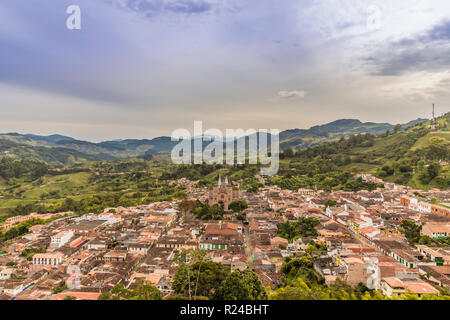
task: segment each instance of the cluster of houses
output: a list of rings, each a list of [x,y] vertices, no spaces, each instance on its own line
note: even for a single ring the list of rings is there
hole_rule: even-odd
[[[0,258],[0,299],[43,300],[60,300],[69,296],[79,300],[95,299],[119,283],[130,289],[140,280],[149,281],[167,297],[173,294],[172,284],[179,262],[176,258],[182,249],[205,250],[207,254],[205,259],[229,266],[231,271],[251,269],[256,272],[265,287],[269,286],[274,290],[282,283],[284,259],[302,256],[308,248],[323,248],[309,253],[314,255],[314,269],[330,285],[341,279],[355,286],[361,283],[388,296],[406,293],[439,295],[441,289],[450,285],[450,247],[411,246],[400,230],[401,221],[407,219],[423,225],[422,234],[434,238],[448,238],[450,230],[450,213],[446,207],[435,204],[428,206],[427,197],[435,203],[447,203],[450,196],[448,191],[432,190],[428,193],[393,184],[385,184],[385,188],[373,191],[347,192],[339,191],[326,194],[319,190],[300,189],[296,191],[286,190],[273,186],[261,188],[256,194],[240,191],[226,180],[209,189],[198,188],[195,183],[182,178],[177,183],[185,186],[191,199],[226,205],[237,199],[246,201],[249,207],[244,210],[245,221],[238,220],[235,214],[227,210],[223,221],[205,221],[181,214],[178,201],[167,201],[127,208],[105,208],[103,213],[76,217],[69,215],[45,225],[35,225],[23,236],[2,244]],[[278,226],[288,221],[296,221],[301,217],[315,217],[320,223],[315,227],[317,236],[299,238],[290,242],[278,236]],[[334,200],[335,206],[325,206],[328,200]],[[372,179],[369,175],[363,179]]]

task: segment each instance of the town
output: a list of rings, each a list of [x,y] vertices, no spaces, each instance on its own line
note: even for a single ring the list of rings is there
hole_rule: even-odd
[[[447,295],[450,282],[450,207],[450,192],[433,189],[427,192],[384,181],[371,175],[361,174],[358,179],[384,186],[372,191],[336,191],[326,192],[315,189],[283,190],[276,186],[264,186],[253,194],[240,188],[241,181],[229,181],[227,177],[220,177],[216,184],[210,188],[198,186],[198,182],[183,178],[171,182],[183,186],[188,196],[185,200],[162,201],[133,207],[104,208],[103,213],[79,215],[69,212],[53,214],[33,214],[11,217],[1,226],[4,232],[28,221],[41,221],[28,227],[23,235],[4,242],[0,249],[0,300],[96,300],[111,296],[111,291],[119,285],[124,290],[131,290],[141,283],[149,283],[157,289],[159,298],[169,299],[180,294],[178,273],[183,262],[188,265],[200,261],[210,261],[229,268],[230,272],[251,270],[256,273],[268,296],[276,297],[286,277],[300,271],[302,258],[307,256],[311,264],[308,272],[321,279],[329,286],[344,282],[353,287],[361,286],[386,298],[393,298],[408,294],[418,297]],[[200,218],[198,213],[207,207],[224,212],[220,219]],[[191,291],[190,283],[187,299],[202,295]]]

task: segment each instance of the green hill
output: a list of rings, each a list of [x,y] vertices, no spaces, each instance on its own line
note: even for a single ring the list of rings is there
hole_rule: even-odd
[[[132,139],[108,141],[97,143],[86,141],[77,140],[73,138],[61,135],[41,136],[29,134],[9,133],[4,134],[0,134],[0,142],[6,141],[25,146],[36,147],[55,148],[55,158],[65,157],[61,153],[67,153],[66,150],[71,150],[76,151],[71,155],[75,158],[89,158],[108,160],[108,159],[131,158],[149,155],[164,154],[168,154],[178,142],[172,142],[170,137],[160,137],[152,139]],[[315,126],[308,129],[299,129],[287,130],[280,133],[280,142],[281,148],[295,147],[297,149],[303,149],[329,142],[335,141],[343,137],[347,137],[353,134],[368,133],[378,135],[389,130],[393,130],[395,126],[387,123],[378,123],[368,122],[364,123],[355,119],[342,119],[327,124]],[[403,125],[404,129],[417,123],[423,123],[427,119],[418,119]],[[40,154],[48,154],[46,149],[40,149]],[[72,160],[58,160],[58,162],[68,163]],[[10,150],[12,155],[18,150]],[[56,161],[49,155],[50,161]],[[208,145],[210,143],[205,143],[204,146]]]
[[[58,165],[69,165],[91,161],[97,161],[107,159],[112,159],[112,157],[107,155],[90,155],[84,154],[75,150],[62,148],[53,148],[38,146],[33,146],[21,144],[6,140],[0,140],[0,158],[5,158],[17,160],[25,159],[30,160],[41,161],[49,164]]]
[[[430,122],[416,124],[404,130],[379,135],[363,134],[354,135],[347,139],[342,138],[338,141],[299,151],[285,150],[281,157],[289,161],[288,167],[291,169],[308,167],[313,172],[322,172],[343,171],[351,173],[371,173],[385,180],[407,185],[417,188],[428,189],[432,187],[446,189],[450,188],[450,176],[448,163],[450,162],[450,113],[447,114],[437,119],[438,127],[438,132],[431,132]]]

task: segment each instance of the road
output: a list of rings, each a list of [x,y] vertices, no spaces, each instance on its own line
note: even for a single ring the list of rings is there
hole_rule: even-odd
[[[250,268],[250,269],[254,269],[253,252],[253,247],[250,234],[249,227],[247,224],[245,227],[244,225],[244,237],[245,249],[245,253],[247,257],[247,261]]]

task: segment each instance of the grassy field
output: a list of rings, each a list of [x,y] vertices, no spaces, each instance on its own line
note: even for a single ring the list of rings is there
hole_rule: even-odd
[[[97,163],[81,172],[62,174],[55,173],[46,175],[34,181],[27,181],[24,179],[11,179],[8,183],[4,180],[0,181],[0,213],[7,213],[9,209],[14,208],[20,205],[33,204],[56,205],[60,204],[68,198],[79,200],[89,198],[95,195],[117,195],[129,197],[134,197],[135,193],[143,192],[143,197],[158,188],[157,178],[166,170],[169,164],[165,162],[154,162],[130,159],[121,161],[113,162]]]
[[[411,149],[411,150],[415,150],[424,148],[430,145],[430,139],[433,137],[440,137],[450,141],[450,131],[447,131],[443,132],[431,133],[419,139],[414,145]]]

